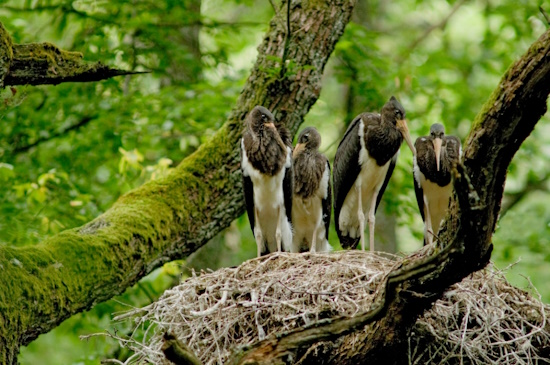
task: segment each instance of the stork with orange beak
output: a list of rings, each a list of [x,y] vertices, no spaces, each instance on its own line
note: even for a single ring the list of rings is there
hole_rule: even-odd
[[[415,143],[416,154],[413,159],[414,166],[413,170],[415,191],[418,205],[425,224],[424,231],[424,244],[431,244],[440,227],[441,223],[445,216],[452,192],[451,173],[454,164],[458,162],[461,154],[461,142],[456,136],[446,136],[444,126],[438,123],[431,125],[429,136],[419,137]]]

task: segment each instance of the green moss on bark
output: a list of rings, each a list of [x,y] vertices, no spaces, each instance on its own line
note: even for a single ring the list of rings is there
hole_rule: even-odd
[[[97,81],[121,75],[134,74],[140,72],[130,72],[111,68],[99,62],[93,63],[84,62],[82,53],[62,50],[56,46],[50,43],[13,44],[11,37],[0,21],[0,88],[11,85],[20,85],[29,84],[33,85],[48,84],[58,84],[62,82],[74,81],[78,82]]]
[[[0,88],[4,88],[4,80],[10,69],[11,64],[13,57],[13,45],[11,37],[0,21]]]

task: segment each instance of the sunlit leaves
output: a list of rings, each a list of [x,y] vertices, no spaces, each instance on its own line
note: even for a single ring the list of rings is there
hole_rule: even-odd
[[[5,163],[0,162],[0,180],[5,181],[13,177],[14,177],[15,174],[13,170],[13,165]]]
[[[124,175],[128,169],[142,170],[141,162],[143,162],[144,157],[136,148],[130,151],[126,151],[121,147],[119,147],[119,151],[122,155],[119,164],[119,172]]]

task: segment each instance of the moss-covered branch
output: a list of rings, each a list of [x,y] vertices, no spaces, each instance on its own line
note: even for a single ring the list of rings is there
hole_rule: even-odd
[[[84,62],[82,53],[65,51],[50,43],[14,44],[8,32],[0,21],[0,88],[15,85],[25,85],[58,84],[64,82],[86,82],[103,80],[116,76],[141,73],[110,68],[100,62],[94,63]]]
[[[417,318],[437,300],[449,286],[461,280],[471,273],[487,265],[492,248],[491,239],[496,225],[501,203],[507,169],[513,156],[546,111],[547,99],[550,92],[550,29],[529,48],[520,60],[510,67],[474,122],[465,146],[463,165],[459,165],[455,183],[455,195],[452,202],[451,209],[439,238],[440,250],[430,255],[428,250],[412,255],[398,268],[388,275],[385,285],[379,290],[378,298],[372,309],[353,318],[342,318],[329,320],[273,338],[269,338],[256,344],[246,351],[235,356],[234,363],[243,364],[263,363],[282,364],[289,358],[300,359],[300,363],[349,364],[368,363],[381,363],[390,364],[406,362],[406,341]],[[344,336],[351,332],[356,332],[350,336]]]
[[[155,268],[170,260],[185,257],[205,243],[244,211],[239,163],[239,142],[245,116],[254,105],[261,104],[273,110],[276,117],[284,122],[295,132],[309,109],[318,98],[321,88],[321,77],[326,63],[350,17],[354,1],[337,0],[329,2],[293,1],[291,7],[291,23],[302,25],[293,31],[288,44],[287,57],[293,60],[295,66],[280,79],[278,72],[268,72],[281,67],[274,59],[281,58],[284,52],[286,28],[272,20],[271,26],[258,50],[259,56],[241,95],[228,120],[216,135],[180,164],[171,175],[161,180],[152,181],[120,198],[106,213],[82,227],[68,230],[50,238],[33,247],[14,247],[0,246],[0,364],[15,363],[19,346],[27,344],[40,334],[48,331],[73,314],[87,309],[120,293]]]

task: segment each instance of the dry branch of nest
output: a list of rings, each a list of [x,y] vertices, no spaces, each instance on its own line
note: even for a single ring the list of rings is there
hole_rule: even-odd
[[[169,364],[161,350],[165,333],[172,334],[196,354],[204,364],[220,364],[226,362],[234,351],[271,335],[276,335],[324,319],[343,315],[353,316],[369,309],[378,287],[390,271],[400,263],[400,257],[357,251],[348,251],[326,254],[275,254],[248,261],[236,268],[221,269],[215,272],[193,276],[165,293],[158,301],[144,308],[131,311],[115,318],[119,320],[133,316],[137,327],[147,325],[144,340],[119,339],[135,353],[126,363],[145,362],[156,364]],[[414,364],[434,363],[451,364],[464,362],[475,364],[528,364],[545,360],[539,349],[550,349],[550,328],[547,317],[550,313],[550,308],[524,291],[516,288],[507,283],[502,272],[489,268],[472,275],[449,289],[439,301],[417,321],[409,340],[409,363]]]

